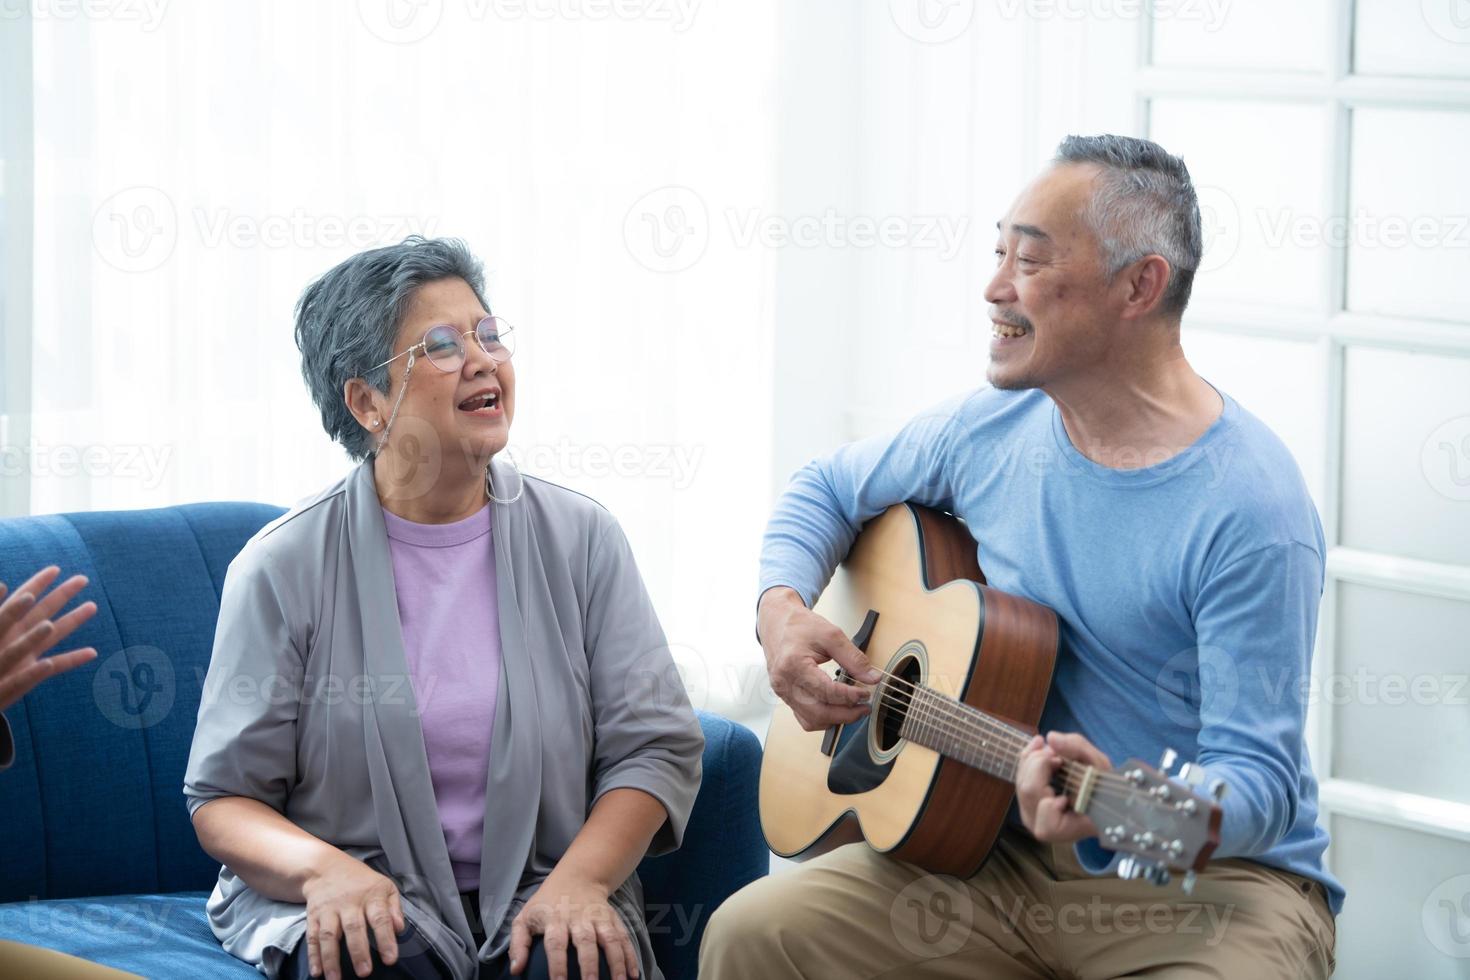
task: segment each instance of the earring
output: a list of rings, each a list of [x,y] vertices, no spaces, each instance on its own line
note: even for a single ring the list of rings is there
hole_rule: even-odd
[[[491,465],[487,464],[485,475],[485,490],[487,498],[497,503],[509,505],[520,499],[524,490],[524,477],[520,472],[513,459],[507,452],[506,459],[511,468],[515,471],[519,481],[519,485],[516,494],[508,499],[502,499],[495,496],[492,489],[491,478]]]
[[[372,426],[376,428],[380,424],[381,420],[379,419],[373,419]]]

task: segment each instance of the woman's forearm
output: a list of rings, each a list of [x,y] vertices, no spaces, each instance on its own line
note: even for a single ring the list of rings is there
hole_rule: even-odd
[[[647,852],[653,838],[668,817],[665,806],[650,794],[634,788],[619,788],[608,791],[595,804],[585,824],[552,872],[554,876],[575,875],[603,886],[610,894],[629,877]]]
[[[205,803],[193,814],[193,823],[201,845],[209,855],[228,867],[255,891],[272,900],[304,904],[303,888],[333,864],[349,856],[334,846],[304,831],[271,807],[257,800],[244,797],[222,797]]]

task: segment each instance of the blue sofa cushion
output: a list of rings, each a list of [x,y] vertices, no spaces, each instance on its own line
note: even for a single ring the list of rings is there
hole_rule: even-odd
[[[69,899],[0,905],[0,937],[51,948],[148,978],[188,980],[237,977],[244,979],[261,976],[254,968],[225,952],[211,931],[204,912],[208,892],[194,891],[160,895],[134,895],[92,899]]]
[[[206,503],[150,510],[53,515],[0,521],[0,580],[14,586],[48,563],[92,579],[80,598],[96,601],[99,612],[70,638],[67,646],[94,646],[100,655],[89,664],[45,682],[6,712],[15,738],[16,763],[0,775],[4,839],[0,846],[0,904],[0,932],[0,937],[55,948],[149,976],[214,976],[240,965],[218,947],[203,918],[204,899],[216,880],[219,866],[199,848],[182,795],[183,776],[210,654],[226,568],[247,539],[283,509],[256,503]],[[706,742],[703,783],[680,851],[640,864],[655,954],[669,978],[696,976],[698,942],[709,915],[727,895],[767,872],[769,860],[756,813],[760,747],[753,733],[736,723],[700,712]],[[140,946],[136,936],[161,921],[164,932]],[[207,969],[193,965],[204,955],[215,959]]]

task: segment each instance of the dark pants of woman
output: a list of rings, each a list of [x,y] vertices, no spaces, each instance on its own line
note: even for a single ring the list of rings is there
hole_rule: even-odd
[[[397,962],[390,966],[384,965],[379,958],[376,943],[369,932],[372,963],[371,977],[407,980],[451,980],[451,972],[420,938],[412,923],[405,923],[405,929],[396,936],[400,952]],[[550,980],[550,970],[542,938],[535,936],[527,968],[515,980]],[[281,973],[283,980],[310,980],[307,942],[303,939],[286,960]],[[470,892],[463,896],[476,943],[482,946],[485,940],[478,912],[478,892]],[[478,980],[514,980],[506,957],[496,963],[482,964]],[[356,976],[344,939],[340,944],[339,959],[343,980]],[[567,975],[570,980],[580,980],[582,975],[576,951],[569,946],[567,953]],[[611,974],[605,959],[599,955],[599,980],[611,980]]]

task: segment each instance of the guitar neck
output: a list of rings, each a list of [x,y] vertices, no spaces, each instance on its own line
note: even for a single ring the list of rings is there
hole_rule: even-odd
[[[947,757],[1014,784],[1020,756],[1034,736],[1006,721],[926,687],[916,686],[909,692],[901,732],[904,738],[927,747]],[[1059,787],[1071,786],[1084,775],[1088,767],[1067,759],[1052,780]]]

